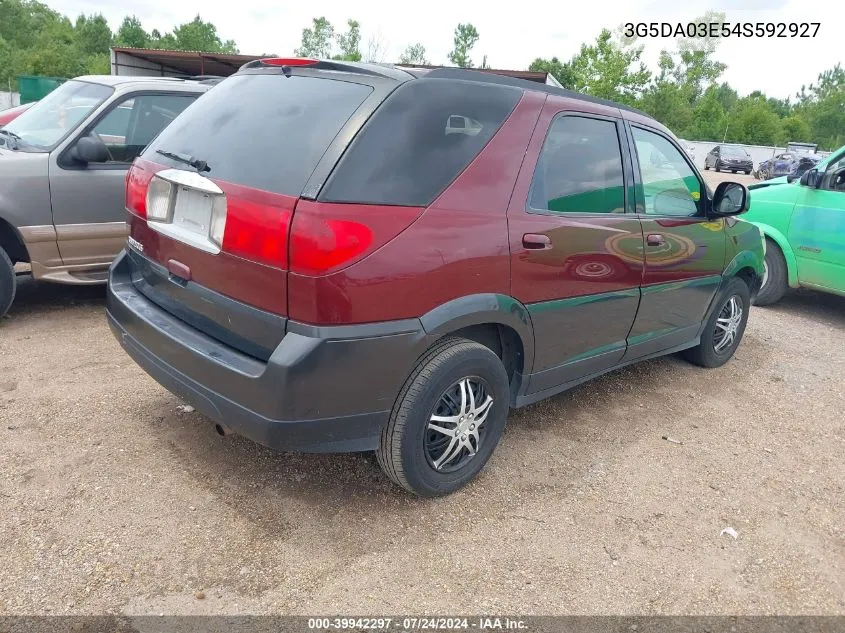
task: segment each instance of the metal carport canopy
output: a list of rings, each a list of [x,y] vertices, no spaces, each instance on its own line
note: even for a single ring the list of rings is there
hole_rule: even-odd
[[[243,64],[265,56],[198,52],[199,51],[186,51],[116,47],[111,49],[111,75],[153,76],[168,76],[172,77],[208,75],[227,76],[234,74]]]

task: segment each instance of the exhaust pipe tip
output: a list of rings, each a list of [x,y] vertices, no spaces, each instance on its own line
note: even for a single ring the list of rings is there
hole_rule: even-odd
[[[222,438],[231,434],[231,430],[228,428],[218,423],[219,424],[215,424],[215,430]]]

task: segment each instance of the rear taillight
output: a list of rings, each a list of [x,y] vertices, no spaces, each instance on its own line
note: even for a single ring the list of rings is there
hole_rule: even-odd
[[[351,265],[383,246],[412,224],[423,212],[425,208],[314,202],[206,178],[193,172],[170,169],[139,159],[126,176],[126,209],[147,220],[149,226],[160,233],[213,254],[222,251],[242,259],[307,276],[327,275]],[[178,204],[184,188],[202,190],[212,198],[211,215],[200,233],[185,231],[180,218],[187,212]]]
[[[290,232],[290,272],[311,276],[326,275],[346,267],[362,259],[394,238],[418,218],[424,209],[413,207],[387,207],[365,205],[322,203],[300,200],[296,208]]]
[[[147,191],[150,181],[154,175],[154,171],[143,167],[136,161],[128,171],[126,177],[125,202],[127,210],[143,218],[147,218]]]
[[[296,198],[233,186],[223,185],[226,196],[227,210],[224,227],[216,226],[212,221],[211,234],[222,231],[222,250],[245,259],[283,269],[287,268],[287,234]]]
[[[291,236],[291,264],[293,272],[308,275],[318,275],[326,273],[356,259],[359,254],[365,253],[372,242],[372,234],[368,227],[360,223],[340,220],[324,219],[308,213],[297,213],[295,223],[296,232]]]
[[[213,254],[223,251],[250,261],[282,269],[287,269],[287,235],[291,217],[297,199],[293,197],[245,187],[231,183],[214,181],[192,171],[168,168],[139,158],[126,175],[126,205],[128,210],[146,220],[150,227],[162,234]],[[206,224],[202,220],[202,210],[197,217],[196,200],[189,202],[182,200],[191,191],[198,192],[210,200],[211,208]]]

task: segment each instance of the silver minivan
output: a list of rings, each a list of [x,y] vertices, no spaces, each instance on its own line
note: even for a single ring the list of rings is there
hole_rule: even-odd
[[[15,263],[29,263],[33,278],[68,284],[104,284],[109,265],[126,242],[125,203],[125,176],[130,165],[152,139],[196,99],[215,84],[218,80],[120,76],[86,76],[67,81],[0,130],[0,316],[6,313],[14,298],[16,284]]]

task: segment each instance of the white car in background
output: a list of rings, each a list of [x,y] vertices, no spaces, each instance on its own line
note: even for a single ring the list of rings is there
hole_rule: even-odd
[[[692,161],[695,161],[695,149],[693,145],[689,142],[683,139],[678,139],[680,143]]]

